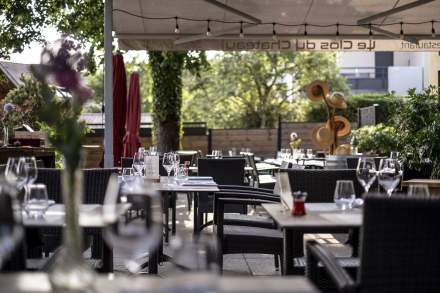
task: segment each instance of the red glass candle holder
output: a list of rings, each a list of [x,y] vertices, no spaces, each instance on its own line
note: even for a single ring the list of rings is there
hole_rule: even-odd
[[[293,216],[302,216],[306,215],[305,202],[301,200],[294,200],[294,203],[292,213]]]

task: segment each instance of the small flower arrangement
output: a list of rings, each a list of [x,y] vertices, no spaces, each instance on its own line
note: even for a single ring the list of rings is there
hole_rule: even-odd
[[[9,134],[12,132],[15,125],[14,119],[11,119],[14,114],[15,105],[11,103],[5,103],[4,107],[3,108],[3,116],[1,120],[3,128],[3,146],[7,146],[9,141]]]
[[[301,140],[296,132],[292,132],[290,135],[290,146],[292,150],[295,149],[299,149],[300,146],[302,142],[302,140]]]

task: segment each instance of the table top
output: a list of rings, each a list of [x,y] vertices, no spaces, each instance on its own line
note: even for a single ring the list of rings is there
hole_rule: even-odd
[[[262,206],[281,228],[307,229],[310,228],[351,228],[360,227],[362,223],[362,209],[356,208],[350,210],[344,211],[339,210],[334,203],[306,203],[306,215],[294,217],[282,204],[263,204]]]
[[[160,182],[152,182],[152,188],[158,191],[182,192],[218,192],[219,190],[217,186],[215,185],[209,185],[203,186],[205,185],[197,186],[185,186],[179,185],[174,181],[174,177],[170,175],[170,183],[168,183],[167,178],[168,180],[167,176],[161,176],[160,178]]]
[[[23,225],[27,227],[61,227],[65,226],[65,213],[63,204],[56,204],[49,207],[45,214],[43,218],[30,218],[23,212]],[[109,223],[104,221],[102,214],[103,206],[99,204],[84,204],[80,206],[79,222],[81,227],[88,228],[100,228],[105,227]],[[120,205],[120,214],[124,213],[128,209],[128,205]]]
[[[201,292],[201,289],[209,289],[207,285],[216,286],[219,292],[275,292],[310,293],[319,291],[304,277],[272,277],[268,278],[246,277],[217,277],[213,275],[191,273],[182,275],[178,277],[162,278],[147,276],[138,276],[134,277],[107,275],[101,274],[96,276],[93,291],[97,293],[103,292],[108,293],[118,293],[179,292]],[[12,274],[0,274],[0,283],[2,287],[2,292],[19,293],[51,292],[48,275],[44,273],[14,273]]]
[[[402,182],[402,186],[408,186],[416,184],[421,184],[428,185],[428,187],[435,188],[440,188],[440,180],[438,179],[410,179],[412,180],[407,180]]]

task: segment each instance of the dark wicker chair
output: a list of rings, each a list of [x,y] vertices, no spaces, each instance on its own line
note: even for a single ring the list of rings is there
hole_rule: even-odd
[[[252,172],[251,172],[254,185],[254,187],[270,189],[274,190],[272,189],[275,187],[276,179],[275,177],[270,174],[260,174],[256,165],[255,158],[253,154],[246,154],[246,159],[250,167],[252,167]]]
[[[321,245],[316,242],[308,242],[307,247],[307,275],[314,283],[319,283],[323,276],[319,272],[318,267],[323,266],[340,292],[438,292],[440,287],[440,234],[438,230],[438,216],[440,212],[440,200],[436,198],[423,198],[395,196],[389,198],[376,195],[368,195],[365,200],[363,220],[360,264],[357,281],[353,280],[345,270],[340,267],[332,254]]]
[[[329,170],[325,169],[321,170],[305,169],[286,169],[281,172],[288,172],[290,184],[292,191],[300,191],[307,192],[308,194],[307,202],[334,202],[334,192],[337,180],[353,180],[354,185],[357,198],[361,196],[363,192],[363,188],[358,182],[356,175],[356,171],[351,169],[341,169]]]
[[[235,190],[231,189],[215,193],[214,212],[215,229],[218,239],[220,247],[218,257],[219,255],[218,264],[221,271],[223,268],[223,254],[252,253],[271,254],[275,256],[275,267],[278,268],[279,264],[278,259],[282,254],[282,233],[278,230],[273,222],[268,222],[268,218],[256,216],[247,216],[247,220],[243,217],[239,219],[229,218],[225,211],[225,206],[235,204],[255,206],[264,203],[276,203],[280,202],[279,196],[267,193],[256,193],[245,190]]]
[[[133,163],[133,157],[122,157],[121,160],[121,168],[131,168]]]
[[[218,185],[244,185],[244,175],[245,159],[198,159],[198,176],[211,176]],[[213,213],[213,194],[211,193],[200,192],[197,196],[198,200],[195,204],[197,215],[197,222],[199,226],[203,226],[203,215],[209,213]],[[227,212],[243,213],[247,213],[247,208],[242,205],[231,205],[226,207]]]

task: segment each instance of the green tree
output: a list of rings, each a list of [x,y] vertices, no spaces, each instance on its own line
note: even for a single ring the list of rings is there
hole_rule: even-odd
[[[229,52],[218,54],[210,61],[211,67],[209,71],[204,72],[197,78],[185,74],[184,105],[183,112],[185,120],[198,120],[207,121],[210,127],[273,127],[280,115],[289,120],[294,120],[304,114],[297,111],[299,104],[303,103],[300,98],[305,85],[316,79],[324,79],[329,80],[333,90],[348,91],[345,79],[338,74],[335,54],[312,53],[276,52]],[[304,71],[310,71],[307,75]]]
[[[34,41],[44,43],[43,28],[52,26],[57,28],[59,32],[71,35],[82,42],[90,45],[89,55],[94,56],[94,51],[103,47],[103,20],[104,2],[93,0],[49,0],[45,1],[23,0],[0,0],[0,42],[2,45],[0,48],[0,57],[7,58],[11,52],[22,52],[25,47]],[[89,69],[92,73],[96,69],[93,57],[89,58]]]

